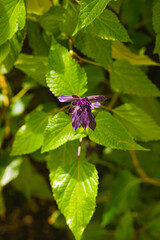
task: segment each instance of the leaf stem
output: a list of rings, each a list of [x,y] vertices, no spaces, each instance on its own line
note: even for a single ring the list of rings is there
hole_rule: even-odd
[[[79,141],[79,143],[77,155],[77,159],[79,160],[81,151],[81,147],[82,141],[84,139],[80,138]]]
[[[74,58],[74,56],[83,62],[86,62],[97,66],[101,66],[102,65],[98,63],[87,59],[81,57],[75,52],[71,50],[70,52],[71,56],[73,56]]]
[[[63,107],[50,113],[50,114],[47,115],[50,116],[51,116],[65,109],[71,105],[69,104],[68,104]]]
[[[69,3],[67,4],[71,4],[70,5],[75,12],[78,10],[74,7],[74,6],[70,0],[65,0]]]
[[[138,160],[136,153],[134,150],[130,150],[130,154],[134,165],[135,166],[137,171],[143,180],[146,182],[156,186],[160,186],[160,182],[149,177],[144,171],[141,167]]]
[[[16,101],[24,96],[31,87],[30,85],[29,85],[25,87],[12,98],[11,101],[12,103],[16,102]]]
[[[114,93],[111,99],[111,100],[108,105],[109,108],[113,108],[113,107],[115,104],[118,98],[119,97],[117,93]]]
[[[101,105],[101,109],[102,108],[108,111],[113,112],[114,112],[114,110],[108,107]]]

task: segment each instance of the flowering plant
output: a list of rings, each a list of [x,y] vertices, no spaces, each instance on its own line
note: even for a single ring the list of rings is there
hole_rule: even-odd
[[[96,123],[93,115],[91,111],[92,110],[95,108],[99,108],[101,106],[100,102],[102,102],[106,100],[106,97],[102,95],[98,95],[80,98],[79,96],[75,95],[70,96],[68,95],[62,95],[58,98],[60,102],[71,102],[74,107],[70,107],[69,109],[69,113],[72,113],[72,125],[75,131],[81,125],[85,130],[88,125],[93,131],[95,129],[96,125]],[[93,101],[98,101],[94,103],[92,103],[90,102]]]

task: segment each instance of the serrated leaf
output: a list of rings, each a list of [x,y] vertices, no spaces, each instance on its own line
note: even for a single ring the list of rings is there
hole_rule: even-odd
[[[33,111],[28,117],[25,124],[22,126],[21,126],[16,135],[13,145],[11,154],[14,155],[20,155],[30,153],[35,151],[41,147],[43,140],[43,133],[47,124],[48,117],[46,113],[38,111]]]
[[[29,160],[24,158],[23,162],[20,168],[20,172],[18,178],[16,178],[13,182],[14,186],[25,195],[28,200],[30,197],[31,196],[37,196],[43,198],[51,198],[51,192],[48,186],[48,185],[44,179],[41,174],[38,173],[36,169],[32,166]]]
[[[95,166],[85,161],[81,160],[77,161],[75,158],[75,161],[71,164],[66,165],[58,168],[53,179],[53,183],[52,186],[54,198],[56,199],[59,208],[64,215],[67,223],[69,227],[72,231],[76,239],[76,240],[80,240],[83,232],[86,226],[89,222],[93,214],[95,207],[95,200],[97,193],[98,177],[97,172]]]
[[[74,141],[71,141],[67,142],[60,147],[54,150],[49,152],[49,154],[47,158],[47,166],[50,172],[50,179],[52,180],[55,174],[55,172],[59,166],[64,166],[64,165],[72,163],[77,157],[79,142],[78,140]],[[85,156],[85,149],[82,144],[81,149],[82,147],[81,151],[80,158],[84,158]],[[51,184],[52,186],[52,181]]]
[[[116,214],[119,214],[128,209],[129,209],[133,208],[136,204],[138,195],[139,187],[140,180],[138,179],[128,171],[126,170],[122,170],[118,175],[118,176],[115,180],[112,185],[111,192],[111,199],[110,203],[107,207],[105,213],[104,211],[103,220],[103,225],[107,225],[113,218]]]
[[[111,11],[107,9],[105,9],[103,13],[91,24],[84,30],[90,33],[103,39],[110,40],[118,40],[124,42],[126,42],[131,41],[129,36],[128,35],[126,30],[120,22],[116,15]]]
[[[78,22],[77,26],[73,34],[74,35],[81,29],[92,23],[95,19],[96,18],[101,14],[109,2],[111,0],[91,0],[93,1],[87,0],[81,0],[80,13],[79,12]]]
[[[24,0],[1,0],[0,3],[0,17],[1,15],[0,22],[0,27],[1,31],[0,40],[0,45],[7,41],[7,40],[11,39],[14,34],[19,30],[20,30],[24,27],[25,23],[25,5]]]
[[[156,62],[151,59],[146,55],[138,55],[134,53],[122,43],[118,41],[112,41],[112,57],[115,59],[121,59],[128,60],[131,64],[136,65],[152,65],[159,66],[160,64]]]
[[[133,104],[129,104],[125,103],[127,104],[122,105],[114,110],[115,115],[129,131],[136,140],[141,141],[149,141],[160,140],[160,128],[154,120],[140,108]]]
[[[47,166],[49,170],[50,174],[51,185],[52,187],[52,183],[55,173],[59,166],[63,166],[72,163],[77,157],[78,145],[79,147],[78,139],[77,141],[67,142],[60,147],[54,150],[49,152],[49,154],[47,158]]]
[[[64,113],[65,112],[61,112],[51,117],[50,116],[48,124],[45,130],[44,137],[44,139],[42,149],[42,153],[48,151],[55,149],[59,147],[68,141],[74,140],[79,138],[82,137],[87,136],[84,134],[78,134],[74,129],[72,126],[72,122],[71,117]]]
[[[93,59],[97,62],[101,64],[105,69],[108,69],[112,62],[111,53],[111,41],[105,40],[84,32],[80,31],[79,34],[76,35],[75,42],[75,46],[84,54]]]
[[[13,39],[8,40],[9,44],[9,51],[5,59],[3,60],[1,68],[2,68],[2,72],[5,73],[9,72],[12,68],[14,64],[18,57],[18,55],[22,48],[22,44],[24,36],[24,30],[16,32],[12,38]]]
[[[80,96],[84,94],[87,90],[86,86],[87,84],[87,77],[85,72],[83,68],[81,68],[79,64],[73,59],[72,58],[69,53],[68,50],[61,45],[56,42],[55,39],[52,39],[52,43],[49,56],[47,77],[46,78],[47,84],[51,91],[57,96],[59,96],[63,94],[70,95],[76,95]]]
[[[26,3],[27,13],[41,15],[48,11],[52,5],[52,2],[49,0],[26,0]]]
[[[40,56],[36,56],[25,54],[20,54],[15,64],[15,67],[19,69],[25,73],[43,86],[46,86],[45,76],[47,69],[47,57]]]
[[[101,111],[103,112],[98,113],[95,119],[96,121],[96,127],[94,131],[93,131],[89,129],[89,132],[88,132],[90,140],[94,141],[98,144],[115,149],[128,150],[145,150],[144,148],[137,144],[135,142],[132,137],[122,124],[115,118],[109,113],[107,112]]]
[[[117,92],[128,94],[131,94],[141,96],[147,96],[156,97],[160,96],[160,92],[156,86],[151,82],[145,74],[139,67],[131,65],[128,61],[122,60],[118,60],[114,62],[113,67],[113,68],[110,74],[111,82],[111,87]]]

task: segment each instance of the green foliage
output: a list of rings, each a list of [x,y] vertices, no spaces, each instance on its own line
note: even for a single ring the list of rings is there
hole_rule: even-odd
[[[86,0],[82,0],[81,3],[79,15],[78,22],[78,24],[76,28],[74,33],[72,34],[75,34],[81,29],[87,26],[93,22],[103,11],[109,2],[111,0],[92,0],[94,1]]]
[[[86,31],[88,31],[96,36],[97,36],[103,39],[110,40],[118,40],[123,42],[127,42],[131,40],[130,39],[125,28],[121,24],[118,19],[116,15],[111,11],[106,9],[103,12],[98,18],[96,18],[94,22],[86,28]]]
[[[8,0],[1,0],[0,5],[0,17],[1,15],[0,22],[1,35],[0,38],[0,45],[2,44],[13,37],[14,34],[19,30],[23,29],[25,24],[25,5],[24,0],[14,0],[12,1]]]
[[[141,109],[136,106],[137,105],[131,104],[124,104],[114,110],[118,118],[126,127],[136,140],[143,141],[147,141],[160,140],[160,128],[152,118]],[[149,133],[148,130],[148,126],[150,126]]]
[[[31,195],[32,195],[45,198],[51,198],[51,193],[49,188],[47,184],[43,178],[36,170],[31,164],[28,159],[23,159],[23,163],[20,168],[20,172],[18,178],[16,178],[13,182],[14,186],[25,195],[25,197],[29,199]]]
[[[45,130],[44,137],[44,139],[42,149],[42,153],[48,151],[55,149],[59,147],[68,141],[74,140],[79,138],[81,137],[85,137],[85,134],[80,134],[75,132],[72,126],[71,119],[68,115],[62,112],[61,112],[51,117],[50,116],[48,124]]]
[[[45,239],[51,239],[53,235],[56,239],[60,237],[68,240],[72,239],[71,230],[76,240],[101,240],[105,239],[124,240],[148,240],[159,239],[160,235],[159,227],[160,215],[159,195],[160,177],[159,172],[160,144],[160,86],[159,82],[160,30],[160,0],[61,0],[0,0],[0,7],[0,215],[5,217],[0,226],[1,238],[14,238],[9,225],[13,220],[18,227],[18,234],[26,229],[28,238],[34,240],[34,236],[40,240],[44,237],[41,233],[45,232]],[[66,97],[60,95],[69,95],[69,99],[78,97],[70,95],[77,95],[81,98],[98,95],[103,95],[108,99],[98,106],[97,100],[89,102],[84,99],[65,103]],[[27,215],[33,220],[43,219],[44,229],[38,228],[38,234],[32,235],[31,226],[26,220]],[[73,120],[85,123],[91,121],[91,111],[96,122],[94,131],[88,126],[84,129],[81,125],[75,132]],[[30,207],[25,210],[29,199],[34,213],[30,212]],[[19,215],[21,224],[16,221]],[[59,98],[65,101],[60,103]],[[51,237],[47,234],[52,231]],[[2,226],[7,222],[7,227]]]
[[[61,166],[57,169],[53,179],[52,178],[52,183],[53,193],[59,207],[62,212],[66,218],[67,223],[72,231],[76,239],[77,240],[81,239],[81,236],[93,213],[95,208],[95,198],[97,194],[98,175],[94,165],[81,160],[75,162],[74,163],[65,165],[66,166]]]
[[[109,223],[113,218],[116,215],[122,213],[127,209],[130,209],[134,207],[136,203],[137,199],[138,189],[139,191],[139,185],[137,185],[141,182],[134,176],[129,172],[126,170],[122,170],[119,174],[114,182],[113,182],[111,190],[111,199],[110,203],[107,207],[105,212],[103,216],[103,224],[105,225]]]
[[[55,39],[52,39],[52,42],[49,56],[48,65],[47,79],[47,84],[51,91],[57,96],[59,96],[63,94],[70,95],[76,95],[80,96],[86,92],[87,90],[86,86],[87,82],[86,74],[83,68],[81,68],[75,60],[73,60],[69,53],[67,49],[66,49],[55,41]]]
[[[19,69],[25,73],[29,76],[33,78],[35,81],[39,82],[42,86],[46,86],[45,76],[47,67],[47,57],[35,56],[24,54],[20,54],[18,59],[17,60],[15,64],[15,67]]]
[[[12,151],[12,155],[20,155],[33,152],[34,151],[35,151],[41,147],[43,140],[43,133],[45,129],[47,122],[47,115],[43,112],[37,111],[33,111],[28,117],[25,124],[21,126],[16,135],[15,141],[14,142]]]
[[[124,60],[118,60],[114,62],[113,67],[113,68],[110,75],[111,79],[111,85],[113,89],[117,92],[142,96],[147,96],[156,97],[160,96],[160,92],[158,88],[152,83],[141,69],[136,66],[131,65],[130,63]]]
[[[97,125],[95,131],[89,130],[89,138],[93,141],[101,145],[115,149],[130,150],[134,149],[135,150],[145,150],[144,148],[139,145],[135,143],[133,139],[129,133],[120,122],[115,119],[110,113],[104,112],[100,112],[96,117],[96,121]]]
[[[160,25],[159,21],[160,11],[160,1],[158,0],[154,0],[153,7],[153,26],[155,31],[157,35],[156,36],[156,43],[154,52],[159,54],[160,56]]]
[[[76,47],[83,53],[89,57],[93,59],[98,62],[102,66],[106,69],[108,69],[112,62],[111,55],[111,42],[107,40],[94,36],[91,35],[81,31],[76,37]]]

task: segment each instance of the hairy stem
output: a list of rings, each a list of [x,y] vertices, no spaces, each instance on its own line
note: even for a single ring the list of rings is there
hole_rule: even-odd
[[[80,138],[79,141],[79,143],[77,155],[77,159],[79,160],[81,151],[81,147],[82,141],[84,139]]]

